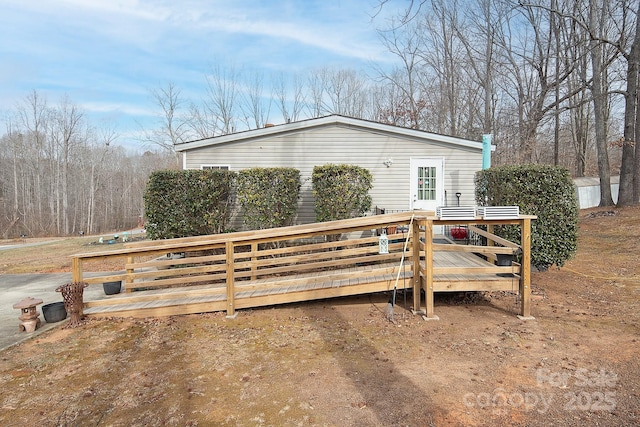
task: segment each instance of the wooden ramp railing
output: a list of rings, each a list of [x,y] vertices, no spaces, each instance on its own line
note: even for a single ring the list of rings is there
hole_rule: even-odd
[[[232,317],[237,309],[391,290],[398,281],[413,291],[413,309],[433,318],[433,292],[469,290],[514,290],[514,281],[521,296],[521,315],[529,316],[528,293],[529,231],[531,217],[524,217],[507,223],[521,225],[524,245],[503,241],[489,231],[479,230],[495,245],[471,246],[452,244],[433,244],[432,227],[441,223],[430,212],[416,211],[263,230],[155,241],[128,243],[120,250],[73,255],[73,280],[93,284],[123,279],[126,292],[103,299],[85,302],[85,314],[92,316],[120,315],[142,317],[217,311],[225,311]],[[84,278],[83,270],[91,267],[91,262],[106,258],[122,259],[122,270],[102,277]],[[497,253],[512,253],[515,249],[521,252],[521,264],[499,268],[491,263]],[[389,235],[388,253],[379,253],[379,233],[381,229],[398,230]],[[492,226],[506,221],[469,221],[466,225],[474,223]],[[424,309],[421,302],[421,290],[427,294]],[[407,249],[401,264],[405,242]]]

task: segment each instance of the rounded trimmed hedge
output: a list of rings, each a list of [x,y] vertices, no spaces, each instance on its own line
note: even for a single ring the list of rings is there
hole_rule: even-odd
[[[559,266],[575,255],[577,248],[578,214],[578,205],[574,185],[569,172],[566,168],[547,165],[520,165],[492,168],[476,172],[476,203],[481,206],[519,206],[520,214],[536,215],[537,219],[532,221],[531,264],[540,269],[545,269],[554,264]],[[513,241],[520,241],[520,227],[496,227],[496,234]]]
[[[297,168],[252,168],[239,171],[237,178],[237,199],[245,226],[252,230],[278,227],[292,225],[297,214],[299,197],[301,185],[300,172]]]
[[[369,170],[358,166],[345,164],[328,164],[320,166],[315,166],[312,175],[312,184],[315,201],[316,220],[320,222],[352,218],[362,216],[366,211],[370,210],[372,201],[369,191],[372,187],[373,176]]]
[[[151,173],[144,195],[145,213],[147,220],[146,229],[148,236],[152,239],[163,239],[220,233],[225,231],[232,212],[235,177],[235,172],[224,170],[164,170]]]

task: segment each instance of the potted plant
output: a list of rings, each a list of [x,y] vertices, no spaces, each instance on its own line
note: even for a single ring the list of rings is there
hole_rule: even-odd
[[[109,282],[103,282],[103,289],[106,295],[111,295],[120,293],[121,289],[121,281],[113,281]]]

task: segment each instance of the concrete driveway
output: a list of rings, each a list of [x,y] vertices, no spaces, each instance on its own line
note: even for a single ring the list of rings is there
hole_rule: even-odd
[[[66,324],[67,320],[50,324],[46,323],[42,314],[42,304],[37,307],[43,325],[33,333],[19,332],[19,322],[20,310],[12,308],[14,304],[27,297],[31,297],[43,300],[43,305],[54,302],[62,301],[62,295],[54,290],[59,286],[71,282],[71,273],[58,273],[54,274],[8,274],[0,275],[0,351],[22,341],[33,337],[49,329]],[[104,298],[105,295],[101,285],[91,285],[84,290],[84,298],[93,300]],[[88,276],[95,276],[99,274],[84,273]]]
[[[55,274],[6,274],[0,275],[0,352],[8,347],[54,327],[64,325],[67,320],[46,325],[42,311],[42,305],[54,302],[62,301],[62,295],[54,290],[59,286],[71,282],[71,273],[59,273]],[[33,333],[19,332],[19,322],[20,311],[12,306],[27,297],[31,297],[43,300],[43,304],[38,306],[42,326]],[[106,297],[100,284],[87,287],[84,291],[84,299],[96,300]],[[0,245],[0,251],[9,250],[19,247],[36,246],[49,243],[57,239],[34,242],[24,241],[24,242]],[[138,236],[145,233],[144,229],[138,228],[114,234],[133,236]],[[84,272],[85,277],[99,277],[102,273],[90,273]],[[87,238],[97,240],[100,236],[86,236]],[[110,236],[113,234],[105,234],[102,236]]]

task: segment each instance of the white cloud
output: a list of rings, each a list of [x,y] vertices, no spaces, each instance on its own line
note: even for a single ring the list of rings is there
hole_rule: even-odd
[[[170,8],[160,5],[159,2],[146,2],[146,4],[137,0],[120,0],[116,1],[104,0],[59,0],[60,3],[67,4],[76,8],[94,11],[101,15],[110,14],[121,16],[127,16],[140,19],[159,22],[166,21],[171,16],[173,12]],[[179,6],[181,2],[175,2]]]
[[[102,28],[98,27],[94,31],[103,31],[115,38],[121,38],[137,43],[159,37],[172,37],[177,30],[198,35],[204,39],[213,38],[216,34],[243,35],[263,37],[278,39],[283,39],[343,56],[361,59],[382,60],[379,45],[375,43],[367,9],[374,9],[365,2],[357,2],[359,15],[354,15],[353,7],[337,7],[330,2],[323,2],[328,6],[308,8],[309,2],[297,2],[295,7],[290,4],[285,7],[288,13],[282,14],[281,2],[235,2],[185,1],[173,2],[128,0],[124,1],[59,0],[63,5],[72,6],[80,23],[98,19],[113,24]],[[310,16],[309,12],[319,14]],[[346,20],[345,15],[352,15]]]
[[[139,105],[122,103],[104,102],[97,102],[89,101],[87,102],[82,102],[81,107],[88,112],[97,113],[115,113],[136,116],[152,116],[156,113],[152,109],[143,107]]]
[[[48,0],[44,1],[0,0],[0,56],[3,60],[0,76],[0,108],[12,105],[33,89],[46,93],[53,103],[65,94],[92,114],[113,117],[126,116],[129,122],[148,116],[153,107],[148,91],[170,81],[174,82],[191,101],[205,90],[204,74],[216,63],[223,67],[235,65],[268,74],[273,71],[293,72],[326,65],[362,69],[369,61],[381,63],[389,58],[378,41],[369,19],[377,0],[268,0],[180,0]]]

